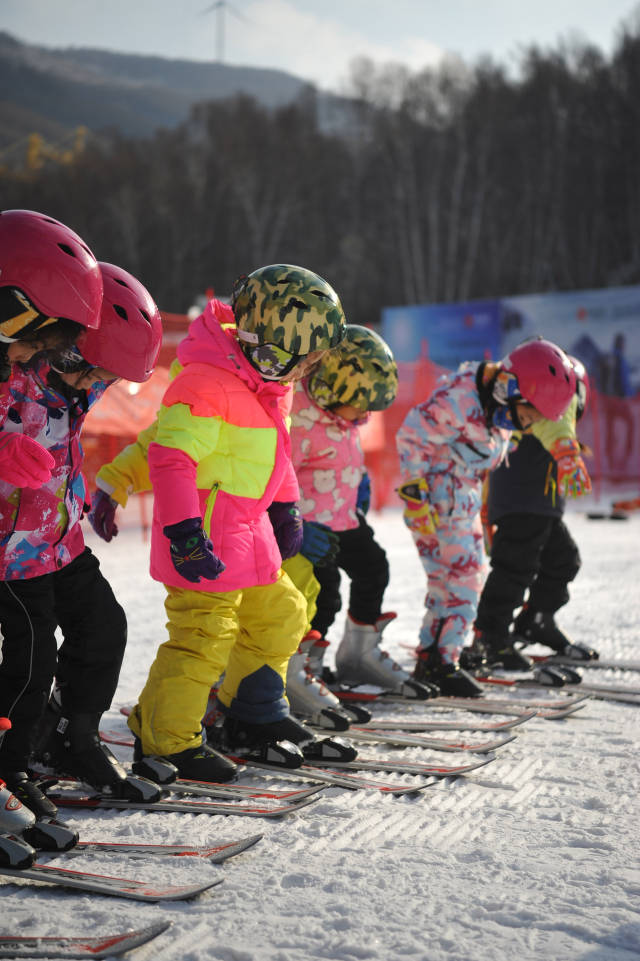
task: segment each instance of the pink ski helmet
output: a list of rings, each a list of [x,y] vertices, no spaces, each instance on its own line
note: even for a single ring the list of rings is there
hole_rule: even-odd
[[[88,331],[79,341],[77,347],[83,358],[91,365],[104,368],[127,380],[141,383],[149,379],[156,363],[162,340],[162,324],[159,310],[150,294],[140,281],[123,269],[113,264],[99,262],[104,288],[100,329]]]
[[[539,339],[526,342],[515,348],[501,363],[503,369],[512,373],[517,379],[519,392],[523,401],[532,405],[548,420],[559,420],[570,402],[576,389],[576,376],[569,357],[562,349],[550,341]]]
[[[66,318],[81,324],[87,328],[97,328],[100,323],[100,310],[102,299],[102,279],[96,258],[84,241],[71,228],[44,214],[27,210],[0,210],[0,287],[18,288],[32,303],[43,316],[50,318]],[[17,339],[22,329],[9,328],[1,332],[11,339]]]

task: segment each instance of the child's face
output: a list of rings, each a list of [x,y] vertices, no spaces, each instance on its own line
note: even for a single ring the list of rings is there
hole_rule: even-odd
[[[521,429],[524,431],[528,430],[533,424],[543,419],[543,415],[534,407],[526,403],[518,403],[516,407],[518,419],[521,425]]]
[[[350,421],[362,420],[366,415],[360,409],[348,404],[343,405],[339,405],[331,408],[332,412],[336,414],[345,420]]]
[[[19,363],[26,364],[37,353],[45,349],[46,345],[44,342],[36,341],[17,341],[8,345],[7,354],[10,364]]]

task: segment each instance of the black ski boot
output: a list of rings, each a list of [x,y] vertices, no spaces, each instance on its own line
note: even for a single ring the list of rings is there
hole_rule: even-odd
[[[293,769],[301,766],[304,762],[304,755],[297,745],[282,735],[278,739],[275,735],[267,736],[254,729],[262,726],[245,724],[237,719],[230,718],[220,715],[214,723],[206,727],[208,743],[217,750],[230,755],[240,762],[244,759],[266,765]]]
[[[529,605],[525,605],[517,616],[513,626],[513,640],[525,645],[538,644],[549,648],[557,654],[573,659],[586,660],[596,660],[599,656],[597,652],[583,645],[574,643],[557,625],[555,621],[554,612],[544,612],[533,609]]]
[[[544,664],[534,669],[533,676],[536,682],[544,686],[553,687],[564,687],[566,683],[564,672],[560,671],[555,665],[548,665]]]
[[[56,703],[50,700],[41,722],[37,744],[32,759],[37,770],[44,766],[45,772],[60,776],[69,776],[81,780],[103,795],[138,802],[155,802],[161,798],[162,793],[157,784],[145,778],[129,775],[107,746],[101,742],[98,729],[101,714],[75,714],[65,717]]]
[[[163,756],[163,760],[169,761],[176,768],[180,778],[217,783],[224,783],[233,780],[237,775],[237,765],[232,761],[214,749],[206,742],[197,747],[188,749],[183,751]]]
[[[256,724],[226,716],[222,726],[223,736],[235,750],[260,750],[266,746],[287,744],[287,748],[293,747],[301,756],[301,764],[304,759],[353,761],[357,756],[357,751],[340,737],[326,738],[319,738],[299,720],[289,715],[277,721],[260,724]]]
[[[148,779],[159,785],[168,785],[174,782],[179,775],[178,768],[165,757],[153,755],[144,755],[141,742],[138,737],[134,737],[134,750],[132,768],[134,774]]]
[[[459,666],[466,671],[477,676],[486,676],[490,674],[491,670],[491,666],[486,647],[482,639],[480,632],[475,632],[474,640],[471,645],[465,646],[460,653],[459,662]]]
[[[560,664],[543,663],[536,666],[533,672],[535,678],[537,682],[544,685],[561,687],[561,686],[581,683],[582,679],[581,675],[576,671],[564,665]]]
[[[29,777],[27,771],[5,771],[2,776],[7,787],[18,800],[35,815],[36,820],[56,818],[58,811],[56,806],[43,792],[38,781]]]
[[[595,661],[599,660],[599,654],[596,650],[577,642],[571,642],[558,652],[558,655],[571,661]]]
[[[370,711],[358,705],[353,704],[341,703],[341,709],[349,718],[351,724],[363,725],[371,721],[372,715]]]
[[[443,696],[462,697],[480,697],[484,692],[471,675],[454,663],[444,663],[436,646],[418,650],[418,659],[412,676],[421,683],[427,683],[434,684]]]
[[[508,671],[530,671],[533,662],[514,646],[514,639],[507,631],[497,632],[476,629],[473,643],[470,650],[482,650],[489,668],[500,667]]]
[[[79,840],[79,834],[67,825],[55,819],[38,819],[33,827],[23,832],[23,836],[27,842],[37,849],[49,852],[65,852],[76,846]]]
[[[21,837],[14,835],[0,835],[0,867],[16,870],[22,870],[30,868],[35,862],[37,853],[33,846]]]

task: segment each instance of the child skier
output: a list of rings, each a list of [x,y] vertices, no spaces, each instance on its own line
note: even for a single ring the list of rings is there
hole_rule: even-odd
[[[528,644],[539,643],[562,655],[582,659],[598,657],[594,651],[570,640],[555,623],[554,613],[569,600],[568,585],[578,573],[581,562],[578,548],[563,521],[566,496],[580,497],[592,489],[576,433],[576,424],[584,412],[588,391],[588,381],[584,364],[570,357],[576,377],[576,392],[560,421],[540,420],[526,433],[515,432],[507,460],[490,475],[488,487],[488,521],[492,531],[490,561],[491,568],[480,597],[475,625],[475,637],[470,656],[484,655],[489,664],[500,662],[505,669],[528,670],[532,663],[519,649]],[[520,611],[511,630],[514,611],[521,607]],[[522,607],[527,590],[529,599]]]
[[[280,264],[260,268],[236,282],[231,307],[212,299],[178,348],[178,364],[154,426],[99,472],[95,506],[110,496],[112,509],[145,484],[145,456],[154,495],[150,575],[166,585],[169,640],[161,645],[128,724],[137,737],[135,771],[154,773],[158,760],[168,759],[183,777],[222,782],[235,776],[235,765],[203,741],[201,726],[211,687],[224,674],[217,696],[224,723],[210,733],[225,750],[266,749],[284,739],[303,745],[314,736],[290,716],[284,690],[286,664],[307,624],[304,599],[281,569],[281,559],[298,552],[303,534],[297,503],[299,492],[290,457],[290,441],[286,420],[290,407],[291,385],[343,339],[345,322],[338,296],[327,282],[306,268]],[[112,529],[113,517],[108,515],[100,536]],[[296,765],[303,755],[294,750]]]
[[[12,375],[16,372],[21,376],[22,368],[36,354],[43,350],[70,345],[88,327],[99,326],[103,284],[96,258],[79,236],[65,225],[39,212],[24,210],[0,210],[0,409],[7,404]],[[33,438],[19,431],[6,430],[3,425],[0,430],[0,504],[4,493],[17,488],[37,489],[50,480],[55,462],[50,453]],[[12,780],[22,803],[34,808],[38,817],[55,817],[56,809],[26,777],[26,756],[21,758],[24,770]],[[3,705],[2,713],[11,713],[12,699],[4,696],[4,682],[0,672],[0,701]],[[7,717],[0,745],[0,771],[6,765],[1,742],[12,728],[12,722]],[[6,644],[0,632],[0,649]]]
[[[562,350],[551,342],[539,340],[521,344],[499,363],[463,363],[458,370],[442,377],[430,398],[410,411],[396,436],[404,480],[399,492],[405,503],[404,520],[410,530],[429,581],[414,678],[435,683],[443,695],[478,696],[482,688],[458,664],[466,634],[474,619],[481,585],[484,556],[480,514],[482,482],[487,471],[497,466],[506,452],[508,432],[518,429],[525,431],[542,417],[558,421],[575,393],[575,375],[571,363]]]
[[[365,517],[369,504],[370,490],[358,429],[374,410],[386,410],[396,397],[398,383],[396,363],[386,343],[377,333],[359,325],[347,325],[345,339],[338,350],[328,355],[306,379],[297,385],[294,397],[291,432],[292,458],[301,491],[301,506],[305,531],[302,554],[314,564],[313,572],[320,586],[309,631],[288,664],[287,693],[293,711],[326,725],[339,723],[339,702],[316,677],[321,674],[327,633],[341,607],[340,582],[342,569],[350,579],[350,598],[344,634],[336,653],[336,681],[342,685],[372,684],[411,698],[429,697],[429,690],[414,680],[381,648],[382,632],[396,615],[382,612],[383,596],[389,580],[388,560]]]
[[[126,640],[126,619],[92,553],[84,544],[80,523],[86,500],[79,435],[88,410],[118,376],[143,382],[150,374],[161,343],[160,313],[145,288],[129,274],[114,265],[100,264],[101,282],[104,286],[100,328],[89,330],[79,345],[38,363],[33,370],[15,370],[1,397],[0,422],[3,433],[30,437],[46,448],[53,461],[50,478],[37,490],[0,481],[0,619],[4,636],[0,681],[0,715],[5,714],[13,720],[0,749],[0,771],[9,788],[35,810],[46,815],[52,806],[26,774],[36,739],[39,757],[57,772],[76,775],[101,790],[123,797],[150,799],[159,795],[156,786],[129,777],[99,739],[98,724],[102,712],[109,708],[117,683]],[[55,632],[59,625],[64,639],[58,653]],[[54,673],[58,686],[47,706]]]

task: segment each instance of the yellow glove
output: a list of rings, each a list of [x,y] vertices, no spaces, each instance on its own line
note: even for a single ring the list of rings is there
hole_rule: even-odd
[[[559,438],[551,447],[550,452],[557,464],[558,489],[564,496],[578,497],[590,492],[592,488],[590,478],[581,455],[581,449],[578,441],[567,438]]]
[[[486,554],[490,556],[495,531],[496,527],[489,522],[489,506],[488,502],[489,488],[489,474],[487,471],[482,488],[482,500],[480,514],[485,550]]]
[[[397,489],[397,493],[406,505],[403,514],[411,529],[425,535],[434,534],[440,519],[438,514],[429,501],[429,487],[425,478],[421,477],[406,482]]]

